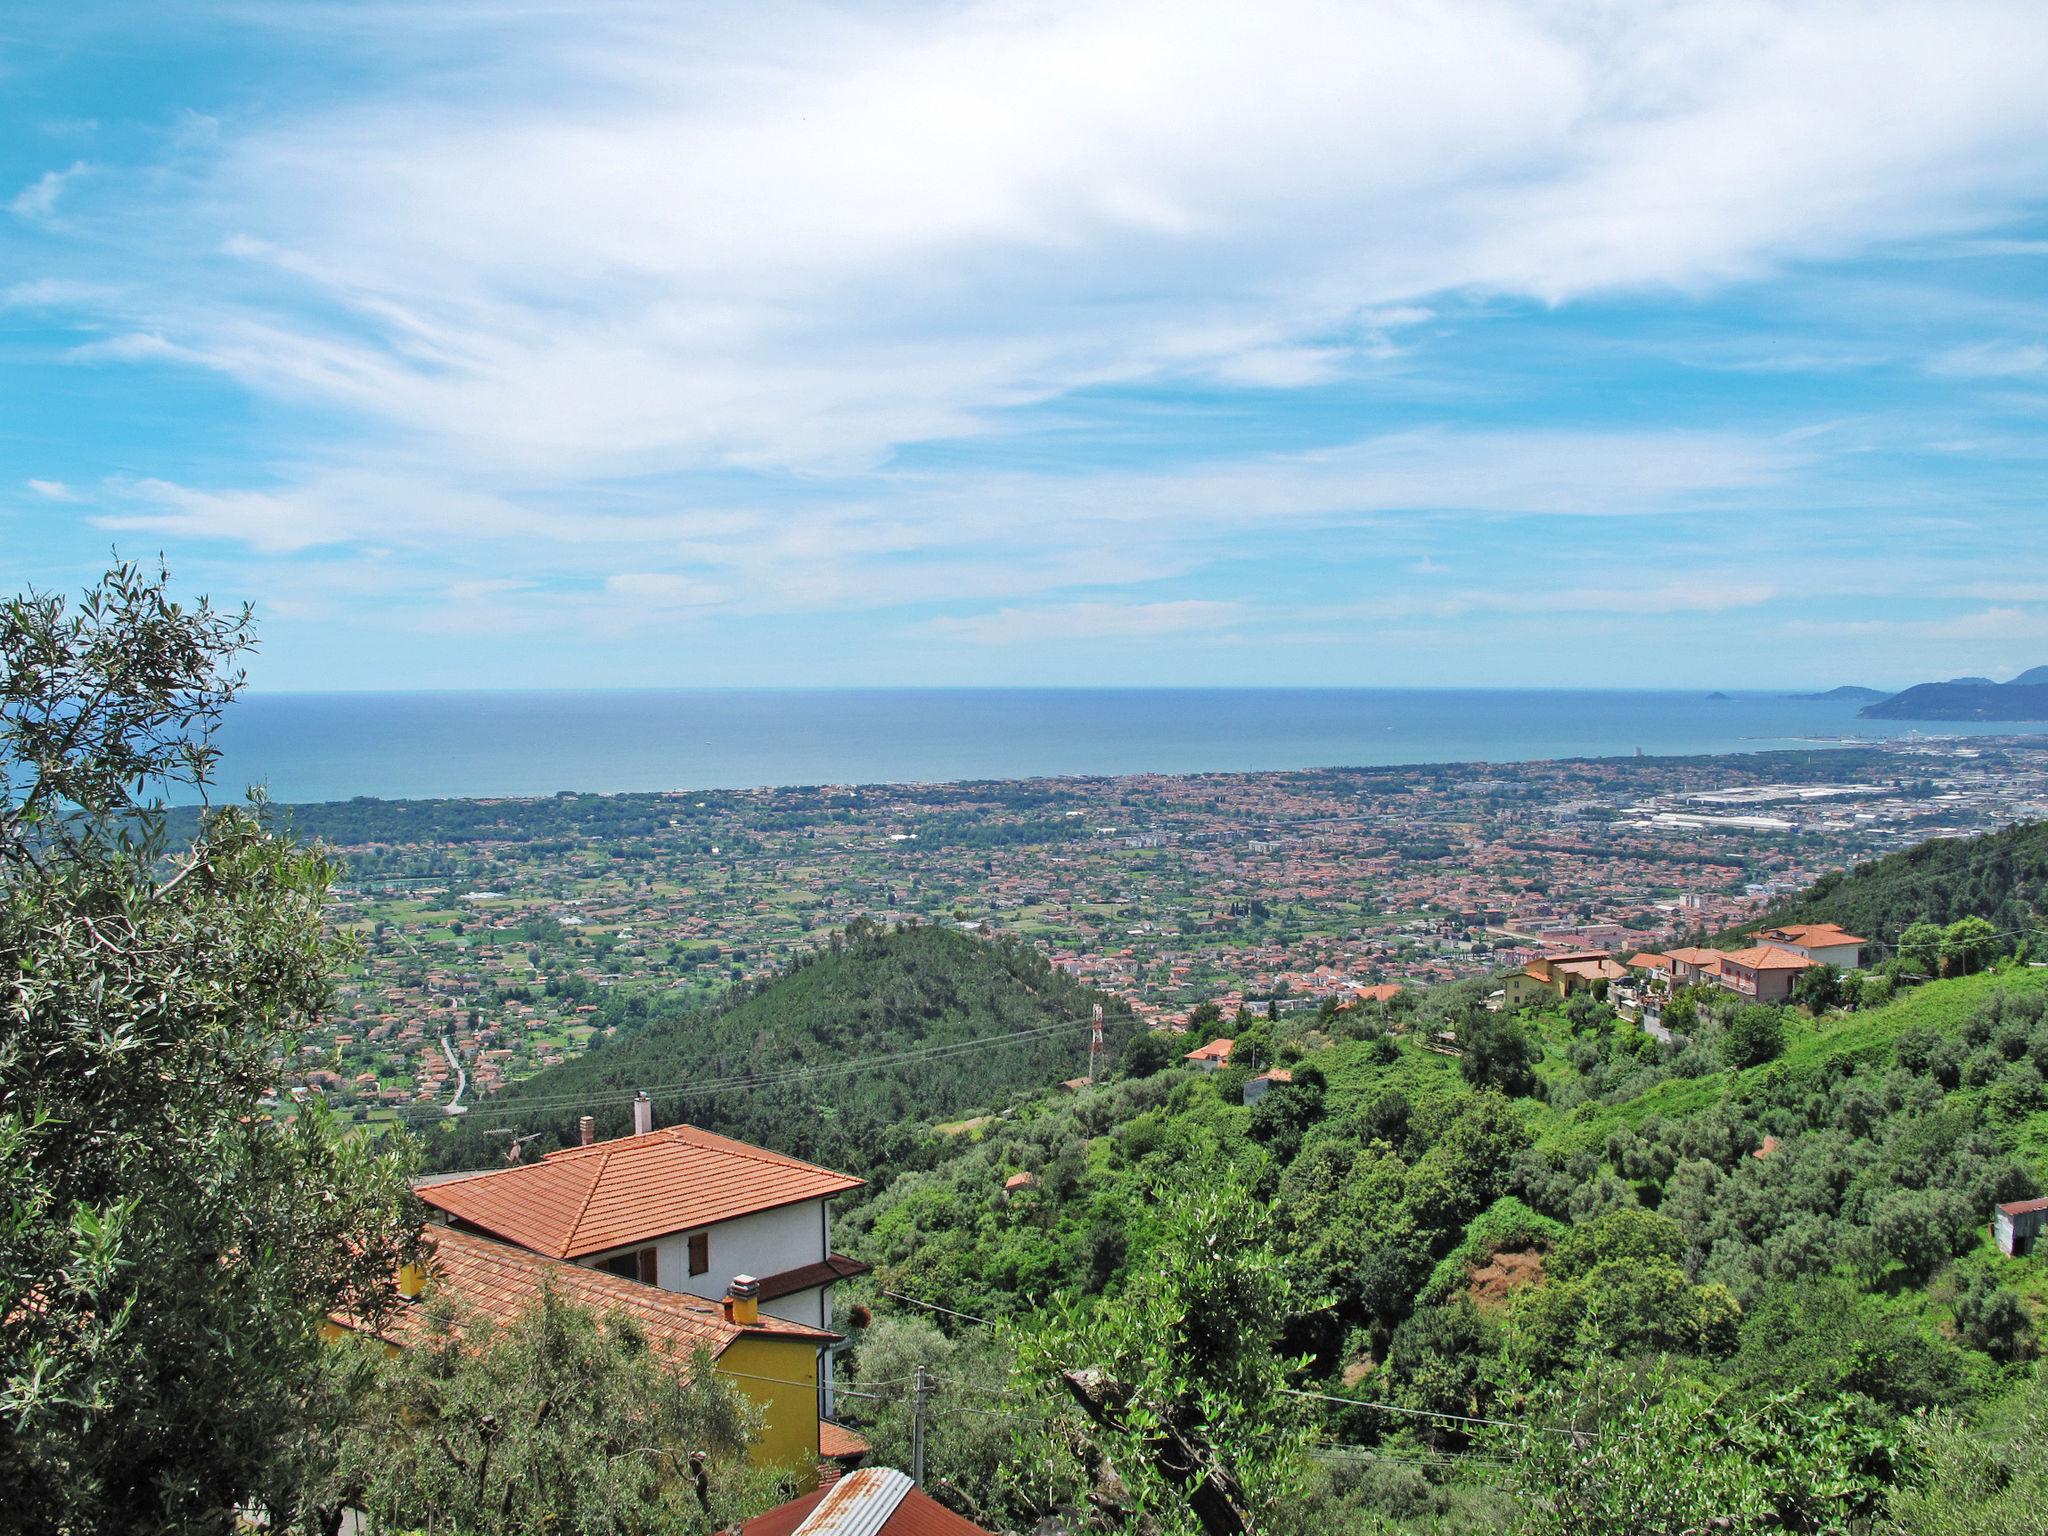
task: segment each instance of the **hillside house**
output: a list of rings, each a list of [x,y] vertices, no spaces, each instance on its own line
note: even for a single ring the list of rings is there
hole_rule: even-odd
[[[763,1314],[828,1334],[833,1327],[830,1287],[869,1268],[831,1248],[830,1201],[863,1186],[864,1181],[683,1124],[654,1131],[649,1101],[635,1103],[636,1135],[564,1149],[531,1164],[421,1183],[417,1193],[446,1226],[501,1240],[536,1254],[717,1304],[744,1281]],[[832,1359],[821,1362],[820,1413],[832,1417]],[[588,1116],[582,1133],[593,1136]]]
[[[1598,985],[1624,979],[1630,974],[1601,950],[1571,950],[1539,956],[1529,961],[1522,970],[1509,976],[1504,985],[1504,1003],[1509,1008],[1518,1008],[1552,998],[1562,1001],[1574,993],[1591,990]]]
[[[1761,930],[1753,935],[1758,944],[1782,948],[1820,964],[1832,965],[1841,970],[1861,969],[1863,948],[1869,940],[1846,932],[1835,924],[1790,924]]]
[[[2005,1203],[1996,1207],[1993,1220],[1994,1237],[2000,1250],[2008,1256],[2024,1256],[2032,1251],[2044,1226],[2048,1224],[2048,1197]]]
[[[1692,947],[1674,949],[1665,956],[1671,963],[1672,984],[1676,987],[1698,984],[1720,984],[1725,953],[1717,950]]]
[[[682,1375],[693,1370],[699,1349],[763,1412],[762,1428],[751,1451],[758,1463],[788,1467],[805,1484],[815,1479],[821,1444],[837,1427],[820,1423],[821,1360],[840,1335],[766,1315],[736,1281],[733,1294],[717,1301],[637,1283],[609,1271],[551,1258],[457,1227],[429,1225],[424,1234],[426,1263],[401,1273],[401,1302],[374,1325],[348,1316],[331,1319],[331,1328],[373,1335],[397,1350],[433,1337],[428,1300],[451,1302],[454,1335],[480,1323],[508,1327],[538,1303],[544,1290],[601,1316],[622,1312],[640,1326],[655,1349]]]
[[[1219,1039],[1185,1053],[1184,1059],[1201,1070],[1209,1072],[1217,1071],[1228,1065],[1233,1044],[1232,1039]]]
[[[1722,955],[1720,984],[1742,996],[1762,1002],[1784,1002],[1789,998],[1800,974],[1819,963],[1808,957],[1774,945],[1763,945]]]

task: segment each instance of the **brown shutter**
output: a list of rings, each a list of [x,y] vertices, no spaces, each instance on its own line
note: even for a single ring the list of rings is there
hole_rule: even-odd
[[[643,1283],[650,1285],[657,1285],[657,1250],[651,1246],[638,1251],[638,1279]]]
[[[693,1276],[705,1273],[709,1271],[708,1233],[699,1233],[691,1236],[688,1241],[689,1273]]]

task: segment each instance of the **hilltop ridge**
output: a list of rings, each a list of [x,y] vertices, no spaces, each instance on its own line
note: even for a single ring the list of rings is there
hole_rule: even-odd
[[[2031,668],[2005,683],[1975,676],[1920,684],[1874,702],[1859,712],[1859,718],[1940,721],[2048,721],[2048,665]]]

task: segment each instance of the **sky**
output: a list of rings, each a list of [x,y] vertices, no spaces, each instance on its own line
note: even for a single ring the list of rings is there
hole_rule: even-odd
[[[2000,0],[1344,0],[674,5],[630,0],[27,4],[0,16],[0,587],[77,590],[115,553],[167,562],[179,591],[255,605],[257,689],[1028,684],[1811,687],[2012,674],[2048,656],[2048,5]]]

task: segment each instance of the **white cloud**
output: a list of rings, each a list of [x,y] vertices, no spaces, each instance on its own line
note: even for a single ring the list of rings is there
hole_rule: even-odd
[[[1050,645],[1070,641],[1140,641],[1195,634],[1222,636],[1243,613],[1242,604],[1221,601],[1183,600],[1133,603],[1076,602],[1029,608],[1007,607],[990,613],[934,619],[923,629],[951,640],[982,646]]]
[[[23,218],[34,220],[44,220],[52,217],[69,182],[87,170],[85,162],[79,161],[65,169],[48,171],[20,191],[8,204],[9,211]]]
[[[30,478],[25,482],[28,488],[39,496],[47,500],[61,502],[76,502],[82,499],[77,492],[63,482],[49,479]]]
[[[125,315],[115,353],[185,357],[272,392],[344,407],[466,462],[568,478],[728,465],[829,472],[880,463],[899,445],[990,432],[1008,408],[1111,382],[1194,376],[1284,390],[1388,351],[1388,329],[1419,322],[1425,296],[1460,288],[1563,299],[1619,286],[1698,287],[1909,237],[1972,234],[2038,196],[2048,173],[2048,10],[2020,0],[1606,4],[1281,0],[1256,8],[1194,0],[992,0],[873,11],[769,5],[656,16],[637,3],[550,8],[375,7],[370,21],[325,7],[277,24],[341,29],[334,46],[380,48],[390,91],[295,117],[223,125],[203,195],[162,210],[193,247],[227,251],[189,289]],[[457,24],[475,32],[459,66],[443,43]]]
[[[2048,372],[2048,345],[2010,341],[1990,341],[1951,349],[1936,357],[1929,366],[1931,372],[1941,375],[1991,378],[2028,376]]]

